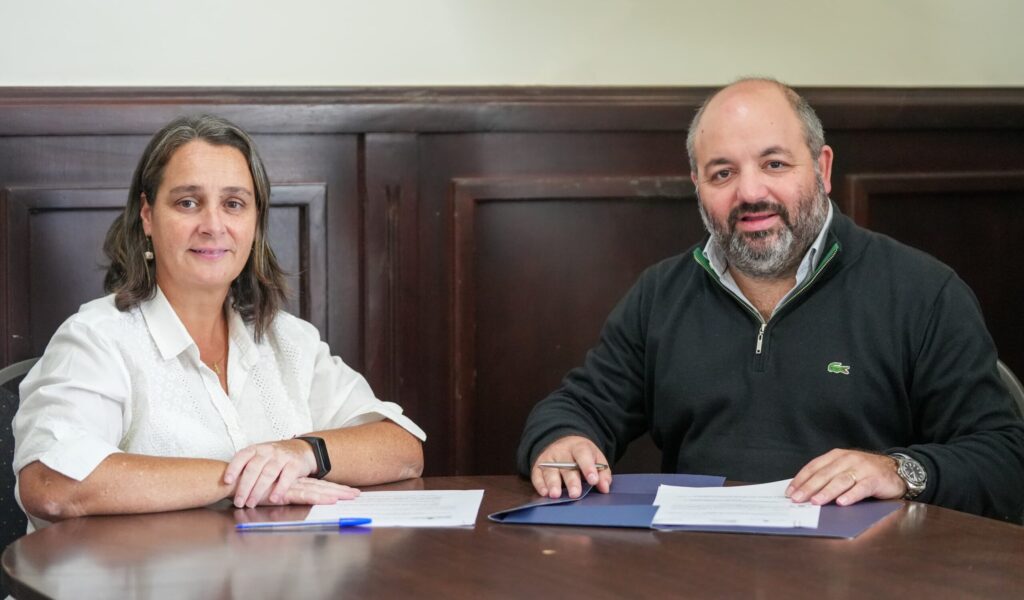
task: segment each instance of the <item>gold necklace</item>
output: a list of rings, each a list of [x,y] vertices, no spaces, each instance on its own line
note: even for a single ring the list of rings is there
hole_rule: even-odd
[[[219,378],[223,376],[222,370],[221,363],[226,361],[228,354],[229,349],[229,345],[227,340],[225,340],[225,348],[221,358],[212,362],[206,362],[212,369]],[[226,321],[224,325],[226,331]],[[225,366],[226,369],[226,363]]]
[[[225,354],[219,359],[211,363],[207,361],[207,363],[212,369],[218,377],[222,376],[222,370],[221,363],[224,362],[227,357],[227,351],[225,351]]]

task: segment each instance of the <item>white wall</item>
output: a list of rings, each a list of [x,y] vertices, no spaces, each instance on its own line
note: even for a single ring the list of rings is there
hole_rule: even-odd
[[[796,85],[909,86],[1024,86],[1024,1],[1020,0],[584,0],[19,0],[0,0],[0,86],[102,85],[175,86],[563,85],[716,85],[749,74],[772,75]]]

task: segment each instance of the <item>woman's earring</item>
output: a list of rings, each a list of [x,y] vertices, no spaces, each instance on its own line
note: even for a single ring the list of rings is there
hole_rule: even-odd
[[[147,240],[148,248],[143,252],[144,259],[148,262],[154,260],[154,254],[152,250],[152,243],[151,238],[147,236]]]

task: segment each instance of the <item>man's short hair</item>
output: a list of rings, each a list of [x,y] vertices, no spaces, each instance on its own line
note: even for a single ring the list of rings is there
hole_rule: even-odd
[[[762,82],[775,84],[786,97],[801,123],[804,134],[805,142],[813,159],[819,158],[825,142],[824,132],[822,124],[814,110],[805,99],[790,87],[772,78],[756,77],[738,79],[724,87],[720,88],[706,98],[697,111],[689,127],[686,143],[691,172],[697,174],[697,164],[695,154],[695,140],[700,121],[707,106],[713,98],[726,89],[740,83],[749,82]]]

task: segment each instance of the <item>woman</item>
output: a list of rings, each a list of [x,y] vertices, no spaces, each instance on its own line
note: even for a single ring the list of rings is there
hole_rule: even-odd
[[[104,283],[109,296],[87,303],[58,329],[43,356],[21,385],[21,406],[14,420],[16,489],[25,512],[37,520],[52,521],[85,515],[151,512],[197,507],[230,497],[235,505],[333,503],[359,494],[351,485],[368,485],[417,476],[422,472],[422,431],[394,404],[377,400],[362,377],[331,354],[313,326],[279,310],[284,298],[284,278],[267,240],[270,183],[251,139],[238,127],[214,116],[179,118],[160,130],[148,144],[135,172],[125,210],[109,229],[104,249],[111,262]]]

